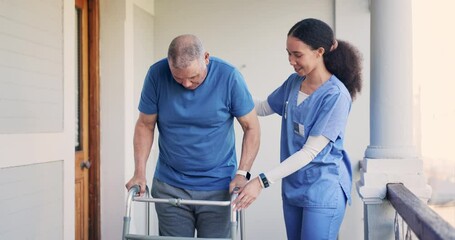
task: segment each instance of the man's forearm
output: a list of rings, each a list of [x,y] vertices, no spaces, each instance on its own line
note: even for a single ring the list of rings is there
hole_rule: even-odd
[[[154,129],[144,124],[138,123],[135,128],[134,141],[134,148],[135,170],[135,175],[145,176],[145,172],[147,160],[149,156],[153,142],[154,136]]]
[[[244,133],[242,145],[242,149],[241,156],[238,168],[239,169],[247,171],[251,171],[250,170],[257,155],[259,149],[260,141],[260,133],[259,126],[246,129]]]

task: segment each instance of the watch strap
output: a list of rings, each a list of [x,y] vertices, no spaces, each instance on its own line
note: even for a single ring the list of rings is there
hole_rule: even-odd
[[[260,173],[259,176],[260,179],[264,188],[266,188],[270,186],[270,184],[264,173]]]
[[[248,171],[242,170],[237,170],[236,174],[238,175],[242,175],[243,176],[248,180],[250,180],[251,176],[251,175]]]

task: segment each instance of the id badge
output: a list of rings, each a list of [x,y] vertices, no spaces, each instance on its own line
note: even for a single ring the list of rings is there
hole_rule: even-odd
[[[294,122],[293,125],[294,133],[301,135],[299,136],[304,136],[305,132],[305,128],[303,124],[298,123]]]

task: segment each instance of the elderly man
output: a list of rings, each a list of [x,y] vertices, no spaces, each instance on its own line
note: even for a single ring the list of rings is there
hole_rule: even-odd
[[[167,58],[159,61],[151,66],[146,76],[139,105],[140,114],[135,127],[134,144],[135,172],[131,180],[125,185],[128,190],[134,185],[139,185],[143,194],[146,184],[146,164],[153,143],[155,126],[158,126],[159,136],[159,155],[152,185],[152,196],[156,198],[172,198],[225,201],[230,199],[229,194],[234,187],[245,185],[250,175],[249,171],[258,152],[260,137],[259,123],[254,108],[254,103],[243,78],[237,69],[228,63],[216,57],[212,57],[204,49],[200,40],[195,35],[182,35],[175,38],[170,44]],[[160,236],[171,236],[194,237],[197,230],[197,237],[206,238],[229,238],[229,208],[216,206],[176,206],[156,203],[155,207],[158,215]],[[243,139],[240,160],[237,164],[233,123],[234,116],[243,128]]]

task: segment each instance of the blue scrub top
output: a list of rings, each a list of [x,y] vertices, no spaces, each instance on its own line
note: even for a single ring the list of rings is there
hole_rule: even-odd
[[[224,61],[215,57],[210,57],[207,76],[202,84],[193,90],[186,89],[175,81],[170,71],[167,59],[163,59],[150,67],[145,80],[139,105],[139,110],[146,114],[157,114],[159,154],[154,177],[173,186],[185,189],[203,191],[227,189],[237,167],[233,121],[233,117],[241,117],[252,111],[254,104],[243,77],[236,68]]]
[[[352,101],[350,94],[342,82],[334,75],[307,98],[301,104],[297,105],[297,97],[302,82],[305,78],[293,73],[287,80],[268,97],[268,102],[272,109],[282,117],[280,159],[283,161],[302,148],[309,136],[325,136],[330,140],[329,144],[307,165],[282,180],[282,190],[283,200],[290,204],[303,207],[313,207],[336,208],[338,190],[341,186],[350,204],[350,197],[352,181],[352,172],[349,158],[343,146],[345,128]]]

